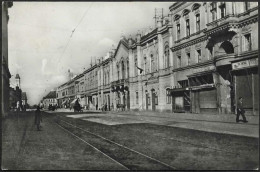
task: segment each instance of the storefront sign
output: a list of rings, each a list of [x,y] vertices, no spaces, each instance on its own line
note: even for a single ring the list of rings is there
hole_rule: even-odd
[[[215,67],[213,66],[207,66],[209,67],[199,68],[193,69],[193,74],[196,73],[204,72],[208,71],[215,70]]]
[[[258,59],[254,58],[255,59],[251,59],[238,62],[232,64],[232,69],[234,70],[244,68],[253,66],[257,66],[258,64]]]

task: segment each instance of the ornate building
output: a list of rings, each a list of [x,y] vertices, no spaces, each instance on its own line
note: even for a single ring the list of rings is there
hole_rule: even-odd
[[[168,16],[157,16],[156,27],[145,34],[138,32],[135,38],[121,38],[116,49],[109,52],[107,56],[99,58],[97,63],[82,73],[58,88],[58,103],[63,104],[76,98],[80,98],[80,103],[84,106],[100,109],[104,105],[108,105],[108,110],[115,109],[117,104],[125,105],[127,110],[141,110],[201,113],[234,113],[238,97],[243,97],[247,113],[259,114],[258,81],[258,36],[251,35],[258,35],[258,2],[178,2],[169,7],[170,11]]]

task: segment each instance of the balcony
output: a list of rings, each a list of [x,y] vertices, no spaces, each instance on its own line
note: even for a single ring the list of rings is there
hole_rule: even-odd
[[[115,81],[111,83],[111,86],[115,86],[126,85],[124,84],[128,83],[128,79],[121,79],[116,81]]]
[[[204,32],[207,33],[209,35],[215,32],[216,32],[226,29],[231,28],[236,25],[237,25],[239,20],[237,16],[233,15],[228,15],[223,18],[219,19],[207,24],[207,30]]]

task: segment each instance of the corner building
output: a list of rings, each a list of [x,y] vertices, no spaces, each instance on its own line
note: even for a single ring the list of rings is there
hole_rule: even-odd
[[[170,90],[173,98],[173,111],[188,111],[194,113],[230,113],[235,112],[236,102],[240,96],[244,98],[244,105],[247,112],[258,113],[258,55],[258,36],[251,35],[258,35],[258,2],[203,2],[199,3],[183,2],[174,3],[170,8],[173,22],[173,45],[171,48],[174,58],[174,67],[173,71],[174,79],[174,89]]]

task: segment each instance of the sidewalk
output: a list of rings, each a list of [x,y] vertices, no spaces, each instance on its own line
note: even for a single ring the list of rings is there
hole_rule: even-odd
[[[166,126],[183,128],[203,131],[210,132],[243,136],[259,138],[259,116],[247,115],[248,124],[241,122],[237,123],[235,122],[236,116],[235,114],[203,114],[181,113],[176,113],[139,111],[118,111],[120,112],[112,111],[108,111],[104,112],[100,111],[86,111],[85,109],[80,118],[84,118],[88,117],[88,120],[98,122],[97,119],[90,119],[89,117],[94,115],[90,112],[101,112],[96,114],[100,118],[97,118],[101,121],[105,121],[113,123],[131,124],[133,121],[140,121],[137,123],[147,123]],[[59,109],[59,110],[55,112],[74,112],[71,110],[63,109]],[[88,112],[85,115],[84,112]]]

